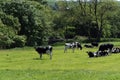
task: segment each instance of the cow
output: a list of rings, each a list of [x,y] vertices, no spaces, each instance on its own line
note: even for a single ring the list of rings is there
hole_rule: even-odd
[[[109,53],[107,51],[101,52],[103,51],[99,51],[97,52],[98,56],[107,56]]]
[[[87,51],[87,53],[90,58],[93,57],[97,57],[97,54],[95,52]]]
[[[109,43],[107,44],[102,44],[99,46],[99,50],[97,51],[104,51],[108,50],[110,53],[114,45]]]
[[[100,51],[95,52],[87,51],[89,57],[91,58],[92,57],[96,57],[107,56],[108,54],[108,52],[104,52]]]
[[[93,46],[98,47],[99,43],[97,42],[91,42],[92,47]]]
[[[80,43],[78,42],[74,42],[72,43],[65,43],[64,54],[66,52],[68,48],[71,48],[73,51],[74,53],[75,48],[80,48],[78,49],[82,50],[82,47]]]
[[[120,53],[120,48],[116,47],[117,48],[112,48],[112,53]]]
[[[40,59],[42,59],[42,55],[45,54],[49,54],[50,56],[50,61],[52,58],[52,48],[53,50],[52,46],[37,46],[39,47],[35,47],[35,49],[38,53],[40,55]]]

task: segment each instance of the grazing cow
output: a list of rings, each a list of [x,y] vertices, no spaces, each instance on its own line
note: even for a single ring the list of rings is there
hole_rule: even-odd
[[[87,48],[93,48],[93,46],[88,44],[83,45]]]
[[[98,47],[99,43],[98,45],[98,42],[92,42],[91,45],[97,47]]]
[[[99,48],[99,51],[103,51],[108,50],[110,53],[114,45],[109,43],[110,44],[101,44]]]
[[[40,57],[40,59],[42,59],[42,55],[46,53],[50,55],[50,59],[52,59],[52,46],[37,46],[39,47],[35,47],[35,50],[39,53]]]
[[[120,53],[120,48],[112,48],[112,53]]]
[[[75,48],[80,48],[78,49],[82,50],[82,47],[80,43],[78,42],[75,42],[71,43],[65,43],[64,54],[66,52],[68,48],[71,48],[73,51],[73,53]]]
[[[107,56],[108,54],[108,52],[104,52],[100,51],[94,52],[89,51],[87,52],[89,57],[96,57]]]

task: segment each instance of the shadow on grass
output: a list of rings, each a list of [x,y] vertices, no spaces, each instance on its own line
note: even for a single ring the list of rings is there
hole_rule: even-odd
[[[46,59],[34,58],[32,59],[35,60],[46,60]]]
[[[41,60],[43,59],[37,58],[33,58],[33,60]]]

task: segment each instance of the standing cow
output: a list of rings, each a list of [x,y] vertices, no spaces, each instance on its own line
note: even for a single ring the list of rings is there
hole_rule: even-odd
[[[40,57],[40,59],[42,59],[42,55],[47,53],[48,54],[50,55],[50,59],[52,59],[52,46],[37,46],[39,47],[35,47],[35,50],[39,53]]]
[[[68,48],[71,48],[73,51],[74,53],[75,48],[77,48],[81,50],[82,50],[82,47],[80,43],[78,42],[74,42],[72,43],[65,43],[64,54],[66,52]]]

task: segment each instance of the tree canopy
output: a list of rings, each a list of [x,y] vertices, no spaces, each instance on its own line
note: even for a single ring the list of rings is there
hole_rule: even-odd
[[[22,47],[26,45],[30,46],[47,44],[51,39],[73,39],[77,37],[75,36],[80,36],[87,37],[89,40],[93,38],[96,40],[94,41],[100,41],[101,38],[106,38],[104,37],[111,38],[120,38],[120,29],[119,24],[120,26],[120,16],[119,18],[120,12],[119,5],[120,3],[115,0],[81,0],[73,1],[75,0],[65,1],[67,0],[60,1],[34,0],[0,0],[0,48],[5,48]]]

